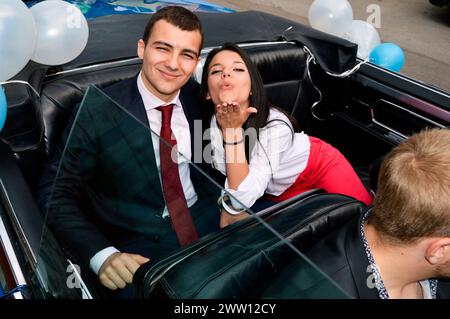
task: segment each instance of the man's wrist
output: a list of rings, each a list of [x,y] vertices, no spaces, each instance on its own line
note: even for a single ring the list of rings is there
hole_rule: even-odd
[[[121,252],[112,246],[109,247],[105,248],[95,254],[90,260],[90,266],[94,273],[98,275],[100,270],[103,265],[103,264],[107,259],[108,258],[115,253]]]

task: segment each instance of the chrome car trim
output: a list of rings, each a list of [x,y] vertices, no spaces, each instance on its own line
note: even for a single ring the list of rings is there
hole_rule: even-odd
[[[13,207],[10,199],[6,190],[3,180],[0,179],[0,191],[1,191],[0,195],[3,195],[4,201],[5,207],[6,205],[7,212],[13,220],[14,224],[13,226],[16,227],[19,233],[17,234],[20,236],[19,240],[23,241],[23,242],[26,246],[26,253],[29,254],[33,263],[32,268],[33,266],[34,268],[37,263],[37,259],[35,254],[22,227],[18,219]]]
[[[1,241],[0,242],[5,252],[8,261],[15,279],[17,285],[25,285],[27,284],[13,247],[7,231],[2,218],[0,215],[0,237]],[[16,299],[23,299],[22,292],[17,292],[13,294]]]
[[[373,118],[372,117],[372,122],[377,125],[395,134],[404,139],[407,139],[407,136],[386,125],[378,121]]]
[[[77,278],[77,279],[80,284],[80,289],[82,293],[82,299],[93,299],[93,298],[90,292],[77,269],[73,263],[68,259],[67,260],[68,264],[72,267],[73,273]]]
[[[374,113],[376,106],[376,104],[372,106],[371,107],[370,111],[371,115],[371,122],[391,132],[404,139],[407,139],[408,137],[407,135],[403,134],[391,127],[379,121],[375,118],[375,113]],[[381,101],[391,105],[396,108],[407,112],[416,117],[436,126],[441,128],[445,128],[445,126],[429,119],[410,110],[402,107],[396,104],[383,99],[380,99],[380,100],[376,102],[380,102]]]
[[[381,99],[379,100],[371,107],[376,109],[376,103],[380,102],[384,102],[390,105],[395,108],[402,110],[410,114],[415,117],[425,121],[435,126],[442,128],[446,128],[446,126],[436,122],[423,116],[408,109],[391,102],[384,99]],[[372,112],[372,120],[374,119],[374,115]]]
[[[82,67],[78,67],[73,69],[67,70],[62,71],[46,75],[45,77],[46,79],[54,77],[60,75],[69,74],[81,71],[84,71],[101,67],[111,67],[132,62],[138,62],[142,60],[136,56],[135,58],[131,58],[122,60],[100,63]],[[247,43],[239,44],[240,47],[253,47],[269,45],[275,45],[285,43],[291,43],[293,42],[275,41],[270,42],[263,42]],[[208,47],[201,50],[200,57],[205,55],[218,46],[214,46],[212,47]]]
[[[100,63],[82,67],[74,68],[75,69],[66,70],[46,75],[44,78],[52,78],[52,77],[60,75],[73,73],[97,68],[98,67],[106,67],[117,66],[122,64],[126,64],[130,62],[137,62],[141,60],[140,58],[136,57],[134,58],[133,58],[122,60],[117,61]]]
[[[421,87],[448,98],[450,97],[450,94],[444,92],[437,89],[430,85],[425,85],[424,83],[417,79],[405,76],[396,72],[391,71],[385,68],[379,66],[369,61],[368,62],[364,64],[367,66],[381,71],[387,73],[392,76],[398,79],[400,79]],[[359,58],[356,60],[360,62],[363,61]]]

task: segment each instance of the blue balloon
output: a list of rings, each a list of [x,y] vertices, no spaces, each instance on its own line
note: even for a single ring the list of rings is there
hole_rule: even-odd
[[[403,50],[397,45],[393,43],[382,43],[374,48],[371,52],[369,56],[369,61],[384,68],[394,71],[399,72],[403,66],[405,58]]]
[[[6,120],[7,108],[7,103],[5,93],[3,88],[0,84],[0,132],[2,131],[4,124]]]

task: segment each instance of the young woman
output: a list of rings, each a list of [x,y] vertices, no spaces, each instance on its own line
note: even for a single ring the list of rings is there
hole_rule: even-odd
[[[225,188],[237,201],[225,195],[221,200],[223,208],[221,222],[222,227],[247,216],[243,207],[250,207],[265,194],[264,198],[275,202],[279,202],[311,189],[321,188],[329,192],[349,195],[367,204],[371,204],[372,198],[366,190],[350,164],[338,150],[318,138],[310,137],[296,129],[296,121],[279,108],[270,105],[266,97],[262,80],[256,67],[245,52],[235,45],[228,43],[210,52],[205,62],[202,77],[202,97],[205,102],[204,112],[206,120],[209,125],[212,149],[212,165],[226,176]]]

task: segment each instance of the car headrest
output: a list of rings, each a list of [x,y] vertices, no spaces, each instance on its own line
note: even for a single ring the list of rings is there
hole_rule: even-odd
[[[289,43],[270,47],[261,47],[257,46],[246,49],[250,56],[257,66],[263,80],[268,98],[271,103],[282,108],[296,118],[301,125],[304,117],[303,111],[306,107],[308,99],[305,87],[307,82],[306,80],[306,54],[300,47]]]
[[[297,258],[301,258],[290,248],[253,216],[248,219],[224,229],[214,236],[206,238],[172,256],[153,265],[150,263],[142,266],[137,273],[143,274],[142,291],[138,291],[138,297],[151,298],[178,298],[182,299],[197,298],[258,298],[266,291],[271,281],[281,269]],[[267,217],[264,221],[300,250],[306,249],[323,237],[345,223],[364,209],[364,204],[346,196],[334,194],[317,194],[291,205]]]
[[[303,75],[306,68],[306,53],[299,47],[289,43],[285,43],[271,46],[259,46],[249,47],[245,49],[250,56],[252,60],[257,66],[265,85],[276,82],[280,82],[293,80],[297,80]]]
[[[109,63],[100,65],[96,67],[89,67],[54,75],[47,78],[43,84],[40,103],[44,126],[44,149],[48,157],[53,153],[54,149],[69,121],[75,108],[80,102],[87,88],[91,85],[95,85],[101,88],[105,87],[119,81],[131,78],[139,72],[141,65],[141,60],[137,59],[126,62]]]
[[[42,167],[44,161],[42,149],[42,140],[44,128],[40,111],[35,102],[38,98],[31,89],[30,87],[21,83],[11,83],[4,86],[7,97],[7,119],[3,128],[0,134],[0,139],[5,141],[17,159],[19,159],[18,163],[29,185],[31,185],[40,175],[40,170],[35,167]],[[15,80],[27,82],[34,88],[40,91],[41,82],[47,70],[45,66],[40,66],[31,61],[28,66],[15,77]]]

